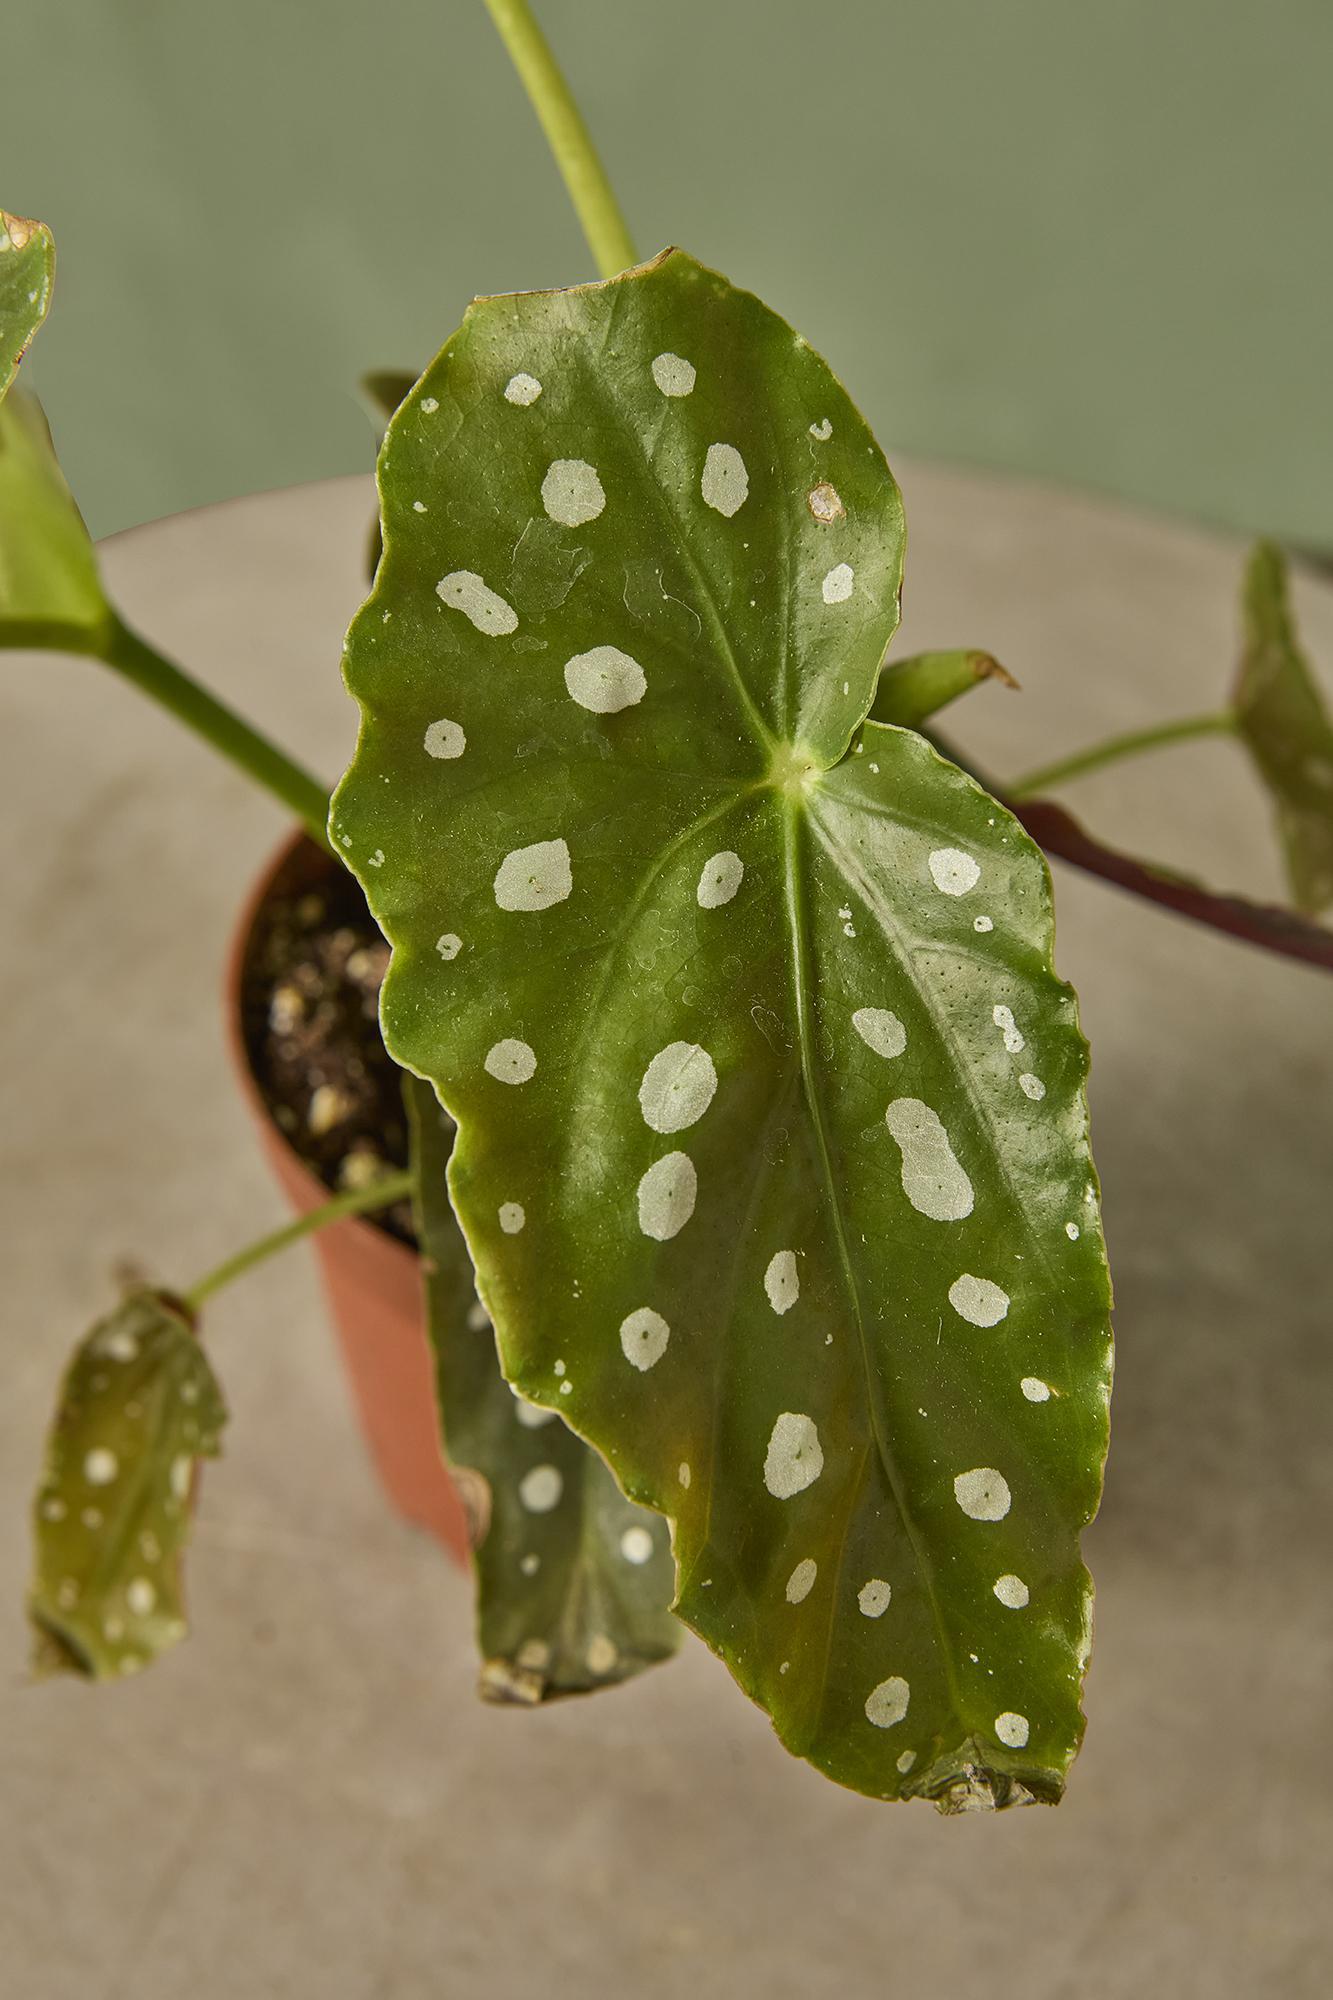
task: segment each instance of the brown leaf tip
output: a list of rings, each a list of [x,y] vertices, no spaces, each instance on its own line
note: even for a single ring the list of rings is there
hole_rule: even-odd
[[[968,656],[976,680],[993,679],[1012,691],[1021,691],[1021,684],[1006,668],[989,654],[977,651]]]

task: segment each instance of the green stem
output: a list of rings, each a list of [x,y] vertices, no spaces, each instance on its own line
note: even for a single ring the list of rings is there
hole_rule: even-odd
[[[96,656],[168,710],[294,812],[317,842],[326,843],[329,790],[183,671],[115,617],[95,650]]]
[[[309,1234],[345,1218],[387,1207],[412,1193],[416,1177],[407,1169],[385,1174],[366,1187],[343,1193],[240,1250],[209,1273],[181,1296],[192,1309],[255,1266]]]
[[[1235,718],[1229,710],[1184,719],[1108,738],[1068,757],[1034,769],[1003,785],[1004,796],[1014,800],[1029,798],[1055,785],[1124,758],[1193,738],[1211,734],[1235,733]]]
[[[527,0],[486,0],[489,12],[538,117],[602,278],[611,279],[638,260],[627,226],[584,121]]]

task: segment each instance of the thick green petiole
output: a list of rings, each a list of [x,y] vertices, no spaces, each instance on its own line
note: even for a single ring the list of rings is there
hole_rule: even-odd
[[[489,12],[538,117],[602,278],[612,278],[638,261],[629,230],[584,121],[527,0],[486,0]]]
[[[1049,788],[1122,759],[1206,735],[1235,733],[1237,722],[1229,710],[1184,719],[1108,738],[1068,757],[1031,770],[1001,787],[1008,800],[1022,800],[1034,797]]]
[[[181,1294],[186,1304],[192,1309],[245,1273],[306,1236],[340,1220],[387,1207],[413,1194],[415,1183],[413,1171],[404,1169],[384,1175],[366,1187],[346,1192],[243,1248]]]
[[[93,654],[155,700],[293,811],[316,842],[327,844],[328,789],[240,717],[113,615],[112,622],[93,649]]]

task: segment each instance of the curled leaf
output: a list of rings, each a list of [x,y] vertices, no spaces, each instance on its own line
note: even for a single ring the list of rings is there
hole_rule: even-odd
[[[448,1197],[445,1174],[454,1129],[428,1084],[405,1078],[419,1187],[418,1214],[446,1452],[456,1468],[472,1520],[478,1635],[483,1661],[479,1690],[487,1699],[533,1703],[617,1684],[674,1654],[681,1629],[669,1612],[674,1575],[665,1523],[625,1499],[602,1459],[550,1410],[529,1403],[511,1391],[500,1370],[491,1323],[476,1299],[472,1266]]]
[[[186,1308],[166,1294],[144,1290],[131,1295],[90,1333],[74,1354],[61,1388],[33,1512],[34,1572],[27,1605],[36,1636],[35,1663],[40,1672],[68,1671],[97,1680],[140,1670],[180,1640],[186,1630],[180,1563],[189,1533],[196,1461],[218,1455],[225,1403]]]
[[[55,252],[51,232],[41,223],[20,218],[0,209],[0,400],[5,396],[25,353],[48,310],[54,277]]]
[[[897,615],[903,534],[900,495],[873,437],[825,363],[757,300],[676,252],[602,286],[478,302],[391,424],[380,462],[385,553],[373,594],[348,635],[346,677],[363,710],[358,756],[336,799],[332,826],[395,950],[382,1004],[386,1041],[401,1062],[434,1082],[460,1127],[449,1182],[511,1381],[598,1446],[629,1495],[673,1520],[680,1614],[719,1652],[792,1749],[841,1782],[878,1797],[927,1796],[948,1807],[1058,1798],[1079,1740],[1091,1592],[1077,1537],[1097,1505],[1106,1440],[1110,1303],[1082,1090],[1087,1060],[1072,993],[1053,973],[1049,883],[1043,860],[1011,815],[912,731],[866,721]]]
[[[1273,543],[1259,542],[1249,558],[1244,585],[1244,647],[1233,698],[1238,731],[1272,798],[1293,900],[1300,911],[1316,915],[1333,904],[1333,725],[1310,667],[1300,647],[1291,614],[1285,557]]]
[[[991,654],[973,649],[921,653],[886,665],[880,679],[871,713],[873,720],[909,727],[917,727],[929,717],[988,679],[1016,692],[1020,684]]]

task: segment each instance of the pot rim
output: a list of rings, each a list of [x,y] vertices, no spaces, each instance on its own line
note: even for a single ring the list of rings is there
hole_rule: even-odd
[[[303,846],[320,855],[321,851],[304,830],[298,827],[290,831],[271,854],[248,890],[231,929],[225,959],[222,996],[226,1041],[233,1068],[250,1109],[281,1150],[303,1193],[302,1207],[308,1210],[323,1205],[336,1193],[317,1176],[276,1121],[254,1075],[243,1027],[243,986],[252,942],[261,914],[284,870]],[[420,1263],[418,1254],[370,1215],[343,1217],[338,1227],[356,1232],[369,1245],[415,1267]],[[331,854],[327,858],[338,868],[337,857]]]

